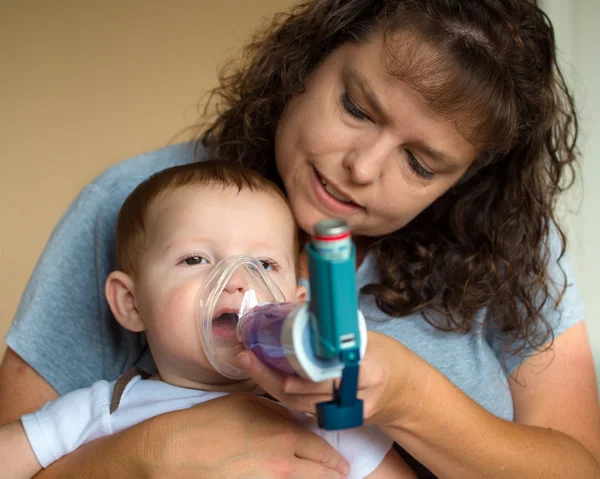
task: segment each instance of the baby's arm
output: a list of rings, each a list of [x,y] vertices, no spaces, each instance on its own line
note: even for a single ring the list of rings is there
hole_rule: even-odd
[[[390,450],[378,467],[372,473],[368,475],[366,479],[418,479],[415,473],[411,468],[394,449],[390,449]]]
[[[21,421],[15,421],[0,427],[0,463],[2,466],[0,473],[0,479],[29,479],[36,475],[42,468],[33,451],[28,440]]]

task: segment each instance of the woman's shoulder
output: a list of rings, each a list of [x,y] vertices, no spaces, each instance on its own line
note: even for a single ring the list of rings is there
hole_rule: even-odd
[[[164,169],[194,161],[193,143],[180,143],[168,146],[136,156],[113,165],[98,175],[88,186],[100,190],[110,196],[121,197],[123,193],[127,194],[141,182],[153,174]]]
[[[115,230],[117,214],[125,198],[139,183],[157,171],[193,160],[192,147],[187,144],[170,146],[132,158],[110,167],[84,188],[62,216],[51,235],[24,292],[11,329],[5,339],[8,345],[29,363],[59,392],[63,393],[82,387],[102,378],[114,378],[140,358],[145,358],[144,346],[138,336],[113,326],[114,322],[107,303],[102,300],[104,282],[109,273],[115,268]]]
[[[114,226],[118,213],[127,196],[143,181],[155,173],[167,168],[184,164],[194,161],[193,143],[182,143],[168,146],[124,160],[106,169],[84,187],[72,203],[59,224],[68,223],[68,219],[74,217],[83,217],[83,221],[106,223],[110,226]],[[107,228],[108,234],[112,234],[112,228]]]

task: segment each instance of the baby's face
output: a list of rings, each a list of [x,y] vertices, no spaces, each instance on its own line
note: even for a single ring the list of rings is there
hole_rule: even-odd
[[[177,378],[185,379],[182,383],[193,382],[216,384],[231,382],[216,372],[209,363],[203,350],[196,327],[196,302],[198,294],[215,264],[224,258],[236,255],[246,255],[257,259],[265,266],[267,273],[289,301],[295,300],[297,292],[294,251],[295,226],[292,215],[282,199],[271,193],[206,186],[187,186],[160,196],[151,207],[146,221],[149,230],[148,249],[142,254],[135,283],[135,302],[146,327],[146,332],[156,364],[163,378],[168,374],[171,383]]]

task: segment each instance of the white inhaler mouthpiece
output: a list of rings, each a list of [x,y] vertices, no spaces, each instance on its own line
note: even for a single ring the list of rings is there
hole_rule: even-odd
[[[199,335],[207,358],[217,372],[231,379],[243,380],[248,378],[247,372],[237,366],[235,358],[244,347],[238,336],[238,320],[258,305],[285,301],[283,293],[271,279],[259,261],[247,256],[233,256],[222,260],[216,264],[198,295],[196,305],[196,317]]]

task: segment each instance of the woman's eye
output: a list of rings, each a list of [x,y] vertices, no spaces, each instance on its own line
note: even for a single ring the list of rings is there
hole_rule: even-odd
[[[352,100],[347,92],[344,92],[342,96],[342,104],[344,108],[349,114],[355,118],[360,121],[370,121],[369,116],[364,113]]]
[[[435,175],[436,174],[428,170],[423,167],[416,158],[409,150],[405,150],[406,152],[409,166],[414,173],[421,178],[426,180],[430,180],[434,178]]]
[[[199,255],[194,255],[186,258],[182,260],[182,264],[183,263],[187,265],[195,265],[204,264],[208,263],[207,259]]]

